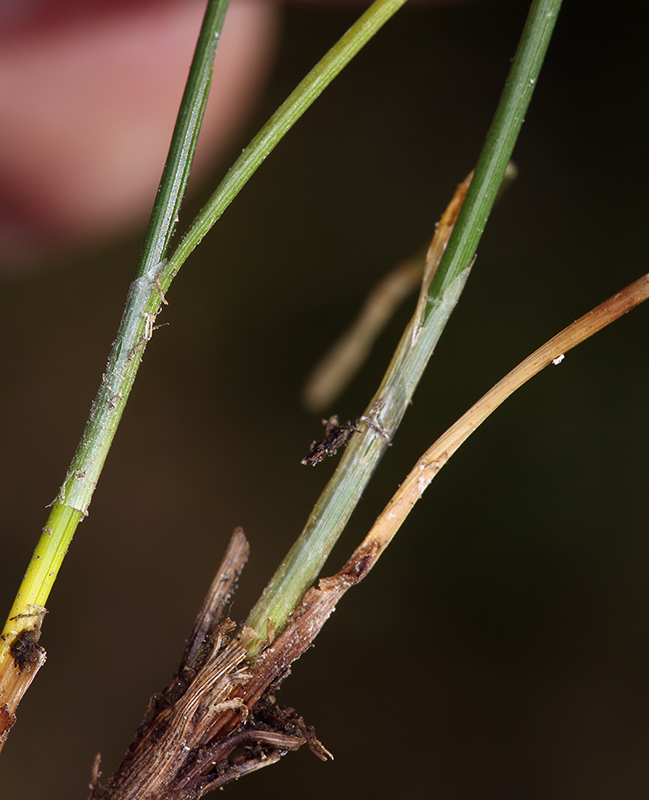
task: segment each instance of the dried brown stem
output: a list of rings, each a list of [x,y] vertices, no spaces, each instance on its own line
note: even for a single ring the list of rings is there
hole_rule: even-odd
[[[201,645],[206,639],[210,630],[213,630],[222,618],[225,608],[235,591],[237,582],[243,568],[249,557],[250,548],[242,529],[237,527],[232,536],[228,548],[215,577],[209,589],[201,609],[197,617],[194,628],[188,642],[180,667],[182,669],[193,664],[198,654]]]
[[[121,765],[106,788],[98,784],[98,763],[93,769],[92,800],[185,800],[200,797],[234,779],[275,762],[286,752],[307,744],[324,759],[329,755],[317,740],[313,731],[290,709],[278,707],[266,691],[277,675],[265,669],[266,682],[258,692],[259,681],[251,682],[257,668],[244,665],[248,653],[241,642],[230,636],[236,625],[229,620],[221,621],[224,608],[232,594],[238,577],[248,557],[249,547],[242,530],[237,528],[200,611],[176,676],[163,693],[153,698],[147,719],[138,731]]]

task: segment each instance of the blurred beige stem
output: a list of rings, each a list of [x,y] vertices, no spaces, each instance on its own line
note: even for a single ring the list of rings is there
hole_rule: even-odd
[[[381,279],[367,298],[357,318],[316,365],[307,378],[302,394],[302,402],[307,410],[316,413],[325,412],[342,393],[365,362],[377,338],[406,297],[421,285],[424,268],[428,265],[429,273],[424,284],[426,290],[423,295],[427,294],[428,287],[446,246],[451,231],[447,230],[445,237],[435,237],[433,251],[426,256],[426,251],[422,247],[422,252],[402,262]],[[518,168],[511,160],[507,166],[498,197],[502,195],[517,176]]]
[[[369,295],[357,319],[324,356],[308,377],[303,392],[302,401],[307,410],[316,413],[324,412],[343,391],[366,360],[371,349],[378,336],[404,299],[420,285],[424,266],[424,253],[419,258],[414,257],[403,262],[385,276]]]

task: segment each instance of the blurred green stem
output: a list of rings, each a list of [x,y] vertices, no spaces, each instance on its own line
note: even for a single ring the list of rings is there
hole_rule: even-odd
[[[506,83],[465,201],[439,266],[429,286],[425,285],[415,315],[404,334],[381,385],[364,413],[391,438],[402,419],[435,346],[463,288],[479,242],[509,162],[538,77],[560,8],[561,0],[534,0]],[[285,558],[247,619],[245,624],[259,635],[248,646],[252,657],[259,652],[271,631],[276,634],[284,628],[288,617],[317,576],[350,517],[388,443],[371,425],[364,426],[354,435],[333,475],[316,504],[302,533]]]

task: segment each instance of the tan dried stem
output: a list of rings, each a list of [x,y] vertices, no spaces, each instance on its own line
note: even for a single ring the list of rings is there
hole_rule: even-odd
[[[318,414],[327,409],[343,391],[365,362],[378,336],[404,299],[421,284],[424,259],[423,255],[402,262],[388,273],[376,286],[367,298],[357,318],[316,365],[308,377],[303,390],[302,401],[307,410]]]
[[[551,363],[559,364],[566,353],[635,307],[649,298],[649,273],[625,288],[567,327],[539,348],[510,372],[480,399],[427,450],[401,485],[377,520],[359,549],[367,547],[379,547],[381,552],[389,543],[413,507],[435,476],[466,439],[512,394],[531,378]]]

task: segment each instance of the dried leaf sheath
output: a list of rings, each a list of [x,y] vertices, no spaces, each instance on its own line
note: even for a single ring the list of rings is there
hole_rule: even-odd
[[[175,682],[155,700],[152,719],[143,725],[105,795],[98,792],[95,796],[116,799],[150,800],[167,797],[176,777],[182,770],[188,757],[203,740],[206,728],[217,714],[224,710],[219,706],[230,694],[234,685],[246,675],[236,668],[245,660],[246,652],[238,643],[227,638],[224,630],[217,637],[212,653],[180,698],[174,699],[173,692],[179,690],[179,682]]]
[[[226,635],[235,627],[228,619],[219,625],[225,605],[236,587],[236,582],[249,554],[249,546],[241,528],[235,531],[196,621],[175,679],[163,693],[153,698],[149,719],[142,725],[117,772],[106,789],[95,785],[91,797],[147,799],[165,796],[194,748],[204,740],[205,732],[215,717],[224,710],[222,706],[234,689],[248,674],[238,668],[246,658],[246,649]]]
[[[242,529],[237,527],[232,536],[228,548],[205,598],[203,605],[197,617],[194,628],[188,642],[181,664],[181,671],[184,667],[192,665],[198,654],[199,649],[206,639],[210,631],[213,631],[221,620],[226,606],[234,593],[238,579],[249,556],[250,548]]]
[[[236,530],[197,619],[177,675],[164,692],[153,698],[147,720],[143,723],[118,770],[105,788],[96,781],[97,765],[90,800],[167,800],[196,798],[245,774],[275,762],[286,752],[307,744],[322,758],[330,756],[316,738],[314,733],[293,710],[276,706],[272,697],[262,697],[272,682],[277,682],[277,670],[263,672],[267,680],[260,692],[246,692],[245,687],[255,669],[243,666],[248,653],[242,643],[230,637],[236,625],[230,620],[220,621],[224,606],[234,591],[237,579],[248,556],[249,547],[241,529]]]

